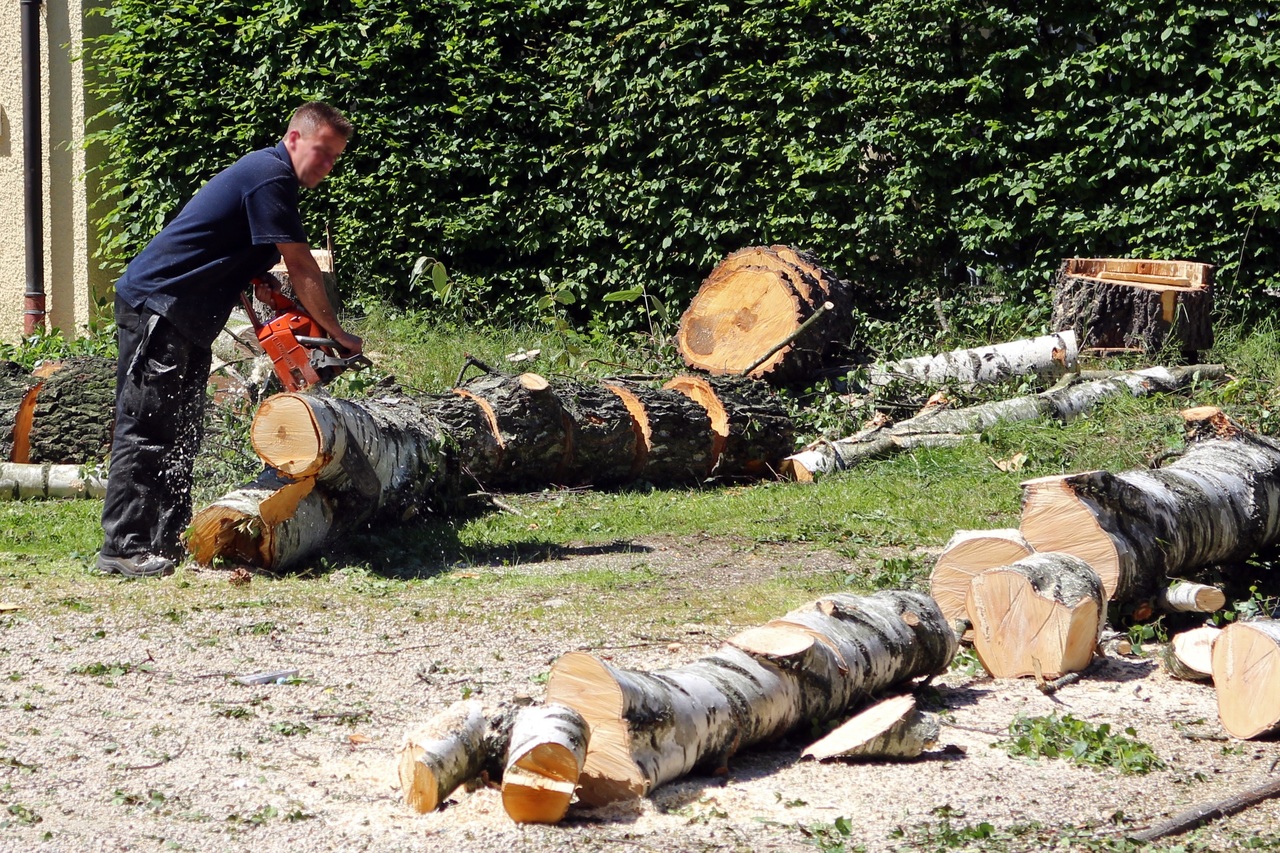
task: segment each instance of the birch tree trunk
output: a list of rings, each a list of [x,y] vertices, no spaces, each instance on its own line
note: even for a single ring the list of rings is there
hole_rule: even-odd
[[[1100,574],[1107,599],[1126,601],[1153,596],[1168,576],[1184,576],[1207,565],[1240,561],[1280,539],[1280,445],[1269,438],[1249,433],[1213,407],[1184,410],[1189,442],[1185,455],[1164,468],[1112,474],[1103,470],[1023,482],[1023,503],[1020,530],[1037,551],[1062,551],[1082,558]]]
[[[194,514],[187,543],[193,558],[199,563],[207,565],[218,559],[278,570],[286,568],[318,550],[333,530],[334,508],[311,478],[293,482],[269,470],[263,472],[255,481],[232,491]]]
[[[1018,376],[1033,374],[1044,378],[1055,379],[1076,369],[1078,352],[1075,332],[1069,330],[1054,334],[982,347],[871,365],[868,371],[872,386],[883,386],[897,381],[913,385],[938,385],[955,383],[967,386],[1001,381]]]
[[[61,465],[1,462],[0,467],[0,500],[62,499],[75,498],[104,498],[106,489],[106,479],[102,473],[91,467],[67,464]]]
[[[956,637],[931,599],[921,594],[889,591],[865,597],[841,594],[821,598],[775,621],[731,638],[718,652],[686,665],[649,674],[619,669],[582,652],[565,655],[554,664],[548,687],[548,700],[574,708],[587,720],[592,732],[579,796],[591,805],[646,795],[655,787],[698,768],[723,772],[730,756],[744,747],[779,737],[796,727],[836,718],[885,688],[945,670],[956,649]]]
[[[1126,394],[1138,397],[1181,390],[1194,381],[1220,379],[1226,374],[1223,365],[1196,365],[1177,368],[1157,367],[1123,373],[1102,379],[1067,383],[1040,393],[961,409],[931,408],[916,417],[890,425],[876,427],[837,441],[820,440],[783,460],[782,467],[783,476],[807,482],[819,475],[848,469],[867,461],[922,446],[952,446],[975,439],[992,425],[1052,417],[1066,422],[1108,397]]]
[[[472,700],[457,702],[416,729],[407,734],[398,751],[398,772],[405,803],[418,812],[423,813],[436,809],[460,784],[479,775],[487,757],[484,742],[487,725],[481,702]]]

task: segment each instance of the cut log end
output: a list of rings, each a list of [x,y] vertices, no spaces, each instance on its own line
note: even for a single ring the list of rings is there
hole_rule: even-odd
[[[914,697],[908,694],[885,699],[853,717],[805,750],[801,757],[823,760],[837,757],[864,760],[908,760],[916,758],[926,749],[936,744],[940,731],[937,716],[917,711]]]
[[[286,393],[273,396],[262,403],[254,419],[251,436],[252,445],[260,457],[277,470],[289,476],[298,477],[315,474],[325,464],[323,436],[304,395]]]
[[[1227,626],[1214,642],[1212,652],[1212,673],[1218,700],[1220,721],[1230,735],[1247,740],[1280,728],[1280,624],[1272,620],[1261,620],[1256,622],[1238,622]]]
[[[1122,576],[1122,555],[1117,551],[1117,540],[1101,527],[1097,518],[1079,499],[1065,477],[1047,477],[1024,482],[1020,531],[1032,548],[1040,552],[1063,552],[1077,556],[1095,570],[1102,581],[1104,600],[1109,600],[1115,595]]]
[[[1018,530],[1012,529],[959,531],[953,535],[941,553],[930,577],[930,592],[948,622],[954,623],[958,619],[967,619],[966,600],[972,579],[983,571],[1011,564],[1035,552]],[[973,634],[966,632],[965,639],[971,639]]]

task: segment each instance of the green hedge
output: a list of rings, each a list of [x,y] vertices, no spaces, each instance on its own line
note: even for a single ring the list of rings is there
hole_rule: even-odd
[[[964,290],[967,268],[995,270],[1029,298],[1063,256],[1183,257],[1218,264],[1219,307],[1244,318],[1272,311],[1261,290],[1280,284],[1280,99],[1276,21],[1255,2],[993,3],[948,1],[680,0],[427,0],[419,5],[381,0],[211,0],[197,4],[116,0],[104,10],[114,29],[88,52],[109,108],[97,137],[110,148],[104,181],[121,189],[103,226],[112,261],[126,261],[201,182],[240,154],[278,139],[289,111],[305,98],[324,98],[348,112],[359,130],[332,179],[307,197],[308,224],[320,244],[326,227],[339,253],[343,281],[367,299],[414,305],[430,290],[430,277],[410,277],[420,255],[444,261],[478,317],[525,318],[547,290],[569,288],[579,310],[624,328],[636,319],[633,304],[601,301],[608,292],[639,287],[680,310],[717,259],[742,246],[781,241],[813,250],[831,268],[869,288],[869,311],[891,317]]]

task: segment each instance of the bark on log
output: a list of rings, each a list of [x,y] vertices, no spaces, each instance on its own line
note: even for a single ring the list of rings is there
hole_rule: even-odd
[[[29,458],[21,461],[75,465],[105,460],[109,453],[114,419],[116,366],[113,360],[92,356],[64,359],[43,381],[36,393],[29,434]]]
[[[1226,603],[1226,596],[1223,590],[1208,585],[1185,581],[1178,581],[1158,591],[1155,600],[1156,607],[1167,612],[1186,612],[1211,613],[1223,608]]]
[[[790,479],[809,481],[822,474],[850,469],[863,462],[922,446],[954,446],[974,439],[992,425],[1051,417],[1067,422],[1106,397],[1127,394],[1137,397],[1180,390],[1197,380],[1220,379],[1226,375],[1223,365],[1195,365],[1178,368],[1155,367],[1082,382],[1067,382],[1041,393],[959,409],[932,407],[916,417],[890,425],[879,425],[850,437],[834,441],[818,440],[782,462],[782,474]]]
[[[563,818],[570,804],[582,771],[589,742],[587,723],[577,711],[562,705],[552,705],[524,709],[516,716],[512,726],[501,790],[504,809],[516,823],[557,823]]]
[[[1213,626],[1201,626],[1175,635],[1162,651],[1161,659],[1169,673],[1177,678],[1189,680],[1208,680],[1212,678],[1212,652],[1213,644],[1221,633],[1221,629]]]
[[[500,462],[484,482],[487,488],[499,489],[561,482],[568,466],[570,449],[563,406],[551,385],[544,377],[531,373],[514,376],[494,373],[475,377],[455,389],[455,393],[472,398],[490,413],[497,441],[502,449]]]
[[[636,454],[637,437],[631,413],[617,394],[601,385],[591,385],[559,379],[554,387],[564,411],[567,436],[566,462],[557,483],[570,486],[610,486],[624,483],[629,479]]]
[[[1194,262],[1076,258],[1064,260],[1055,277],[1052,328],[1075,330],[1081,348],[1139,348],[1150,353],[1168,344],[1190,354],[1213,346],[1211,318],[1213,303],[1211,266]]]
[[[41,380],[27,372],[21,365],[11,361],[0,361],[0,461],[26,463],[29,459],[28,434],[30,427],[35,394]]]
[[[819,266],[811,256],[787,247],[752,247],[735,252],[720,263],[704,281],[682,317],[676,340],[677,349],[688,366],[717,375],[740,375],[757,362],[759,358],[796,331],[824,302],[829,301],[835,306],[798,337],[748,374],[777,386],[808,380],[850,339],[852,294],[848,284]]]
[[[487,756],[484,746],[487,723],[480,701],[459,701],[406,735],[397,753],[399,778],[405,803],[420,814],[436,809],[461,784],[479,775]]]
[[[208,565],[221,561],[247,564],[275,570],[285,569],[319,549],[332,532],[334,517],[332,502],[316,489],[314,478],[291,482],[272,471],[264,471],[255,481],[232,491],[194,514],[186,546],[197,563]]]
[[[930,593],[950,624],[955,625],[958,619],[968,619],[966,601],[972,579],[985,570],[1010,565],[1034,553],[1034,550],[1017,529],[994,529],[990,530],[962,530],[953,534],[941,553],[930,576]],[[972,639],[972,631],[964,631],[964,639]]]
[[[710,378],[693,375],[680,375],[668,381],[662,388],[681,393],[700,405],[707,413],[713,435],[710,473],[712,477],[730,478],[743,476],[755,478],[775,476],[783,459],[794,447],[794,425],[778,397],[757,381],[726,377]]]
[[[882,592],[868,597],[840,594],[819,599],[763,627],[731,638],[718,652],[686,665],[653,673],[626,671],[582,653],[566,654],[553,665],[547,699],[577,709],[591,726],[591,741],[582,778],[581,799],[594,805],[647,794],[655,787],[698,768],[720,772],[738,749],[781,736],[796,727],[838,717],[869,696],[911,679],[944,671],[955,651],[956,638],[931,599],[918,593]]]
[[[634,383],[616,380],[603,383],[605,387],[618,396],[632,416],[637,437],[636,452],[631,471],[632,478],[656,485],[690,484],[702,481],[710,474],[714,436],[709,416],[704,408],[678,391],[653,389]]]
[[[940,724],[936,715],[918,711],[914,697],[908,694],[885,699],[864,710],[804,750],[801,757],[822,760],[837,757],[865,760],[908,760],[916,758],[926,749],[936,744],[940,733]]]
[[[106,489],[106,479],[102,472],[87,466],[65,464],[61,465],[0,462],[0,500],[104,498]]]
[[[1230,623],[1217,638],[1212,647],[1212,673],[1218,701],[1220,720],[1228,733],[1237,738],[1249,739],[1280,729],[1280,622],[1272,620]]]
[[[956,383],[966,386],[1003,381],[1013,377],[1034,374],[1044,379],[1055,379],[1076,370],[1078,350],[1075,332],[1068,330],[1054,334],[982,347],[871,365],[868,371],[872,386],[884,386],[894,382],[901,382],[913,385],[937,385]]]
[[[1266,437],[1248,433],[1215,408],[1184,410],[1189,444],[1184,456],[1162,469],[1113,473],[1098,471],[1024,481],[1021,532],[1037,551],[1062,551],[1082,558],[1099,573],[1108,599],[1131,601],[1152,596],[1168,576],[1184,576],[1205,565],[1238,562],[1280,539],[1280,445]]]
[[[975,650],[985,669],[995,678],[1013,678],[1030,675],[1048,679],[1084,669],[1089,664],[1100,639],[1105,610],[1105,600],[1099,575],[1083,560],[1063,553],[1036,553],[1003,568],[990,569],[972,579],[966,604],[973,627]]]

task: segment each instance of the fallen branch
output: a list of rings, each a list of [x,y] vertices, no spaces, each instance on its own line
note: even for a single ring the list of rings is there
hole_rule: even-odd
[[[1151,842],[1159,839],[1189,831],[1209,821],[1235,814],[1280,794],[1280,778],[1219,801],[1204,804],[1185,811],[1166,822],[1138,833],[1126,835],[1129,840],[1140,842]]]

